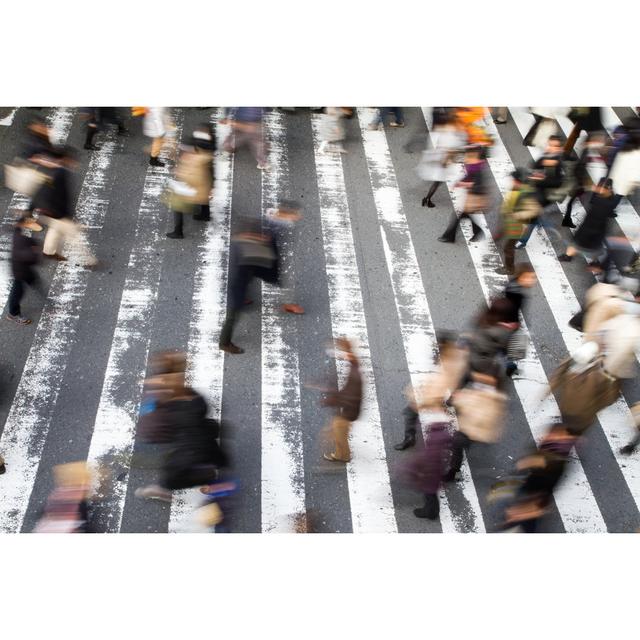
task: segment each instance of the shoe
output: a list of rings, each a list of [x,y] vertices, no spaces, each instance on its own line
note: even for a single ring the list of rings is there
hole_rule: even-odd
[[[440,242],[447,243],[455,243],[455,240],[450,239],[445,237],[446,236],[441,236],[436,239]]]
[[[495,119],[493,120],[495,124],[504,124],[508,121],[504,119]]]
[[[506,367],[505,372],[505,373],[510,379],[518,370],[517,364],[513,362],[509,362]]]
[[[134,492],[134,495],[139,498],[148,499],[155,499],[160,500],[166,502],[171,502],[171,492],[166,490],[159,486],[155,485],[150,485],[150,486],[139,488]]]
[[[418,508],[413,510],[414,515],[418,518],[425,519],[436,520],[438,516],[434,514],[432,510],[428,510],[424,508]]]
[[[92,151],[96,150],[96,151],[100,149],[101,147],[97,145],[93,144],[85,144],[83,148],[86,150],[90,150]]]
[[[31,324],[31,320],[21,315],[17,315],[7,314],[7,319],[11,320],[16,323],[22,325],[26,325]]]
[[[3,463],[1,464],[0,465],[0,475],[4,474],[6,471],[6,467],[4,463]]]
[[[374,131],[376,131],[380,129],[381,128],[381,124],[372,123],[368,125],[368,129]]]
[[[391,122],[389,126],[392,127],[397,128],[401,128],[405,126],[405,123],[403,122],[397,123],[399,122]]]
[[[284,311],[290,313],[299,315],[304,314],[304,310],[300,305],[294,304],[284,304],[282,307]]]
[[[624,446],[620,449],[620,453],[624,455],[630,455],[635,452],[636,448],[634,445],[630,444]]]
[[[406,435],[401,443],[394,445],[395,450],[401,451],[414,446],[416,442],[416,439],[415,435]]]
[[[425,206],[429,208],[435,208],[436,205],[427,197],[426,196],[422,199],[421,204],[424,208]]]
[[[203,221],[210,221],[212,217],[208,216],[203,216],[199,214],[196,215],[194,215],[193,218],[194,220]]]
[[[167,232],[166,237],[173,239],[183,239],[184,237],[183,233],[181,232],[174,231],[169,233],[168,234]]]
[[[570,262],[572,261],[572,257],[565,253],[564,253],[557,257],[560,262]]]
[[[434,208],[437,206],[430,200],[429,199],[426,206],[429,208]]]
[[[159,167],[164,167],[165,163],[158,158],[160,157],[155,157],[151,156],[150,159],[150,163],[149,161],[150,166]]]
[[[220,345],[219,348],[224,351],[231,354],[240,354],[245,353],[243,349],[237,346],[232,343],[227,344],[229,345]]]
[[[335,454],[331,453],[332,454],[324,454],[323,457],[325,460],[333,462],[345,463],[349,461],[341,460],[335,457]]]
[[[509,269],[505,267],[501,267],[496,269],[496,273],[502,275],[507,275],[509,276],[514,274],[514,270],[513,269]]]
[[[526,243],[521,243],[523,242],[519,241],[515,244],[515,249],[522,249],[526,247]]]
[[[571,228],[576,228],[577,225],[571,220],[564,220],[564,218],[560,226]]]
[[[52,254],[47,254],[43,253],[42,255],[47,258],[52,259],[54,259],[58,261],[67,261],[67,258],[61,255],[56,253]]]

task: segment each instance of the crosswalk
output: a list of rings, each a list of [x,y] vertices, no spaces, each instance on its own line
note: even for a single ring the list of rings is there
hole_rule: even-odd
[[[417,520],[411,512],[421,499],[399,482],[397,469],[408,454],[392,449],[402,436],[403,389],[437,366],[437,328],[464,329],[483,303],[500,293],[508,278],[495,272],[503,261],[491,234],[513,168],[530,162],[533,154],[521,144],[532,118],[525,109],[511,108],[508,124],[495,126],[487,111],[486,126],[496,141],[489,160],[495,203],[480,222],[486,238],[474,243],[468,221],[461,221],[462,242],[447,246],[435,242],[461,198],[456,175],[435,195],[436,210],[419,206],[425,188],[414,170],[420,156],[404,151],[404,144],[416,134],[428,137],[432,128],[430,108],[406,109],[406,129],[369,129],[374,111],[360,107],[348,124],[347,155],[320,152],[321,116],[307,111],[268,111],[263,122],[270,170],[258,172],[248,150],[216,153],[211,223],[186,222],[183,242],[164,238],[171,219],[161,196],[172,170],[173,156],[164,168],[147,166],[140,131],[127,140],[107,131],[98,151],[82,154],[77,180],[77,219],[86,227],[89,247],[103,263],[99,271],[88,271],[74,253],[67,262],[41,266],[48,294],[44,302],[28,292],[23,307],[35,321],[28,327],[0,324],[0,448],[8,469],[0,479],[0,532],[31,531],[50,490],[53,465],[85,458],[98,470],[95,489],[99,504],[95,526],[99,531],[201,532],[193,514],[202,497],[197,490],[175,492],[171,505],[144,502],[133,495],[143,474],[138,468],[136,426],[149,354],[161,347],[186,351],[188,382],[204,396],[211,416],[230,426],[226,437],[240,485],[230,516],[231,530],[245,532],[287,532],[298,517],[310,512],[318,531],[370,533],[421,532],[465,533],[495,531],[498,517],[486,494],[493,480],[510,472],[515,458],[539,438],[560,413],[554,398],[543,393],[555,364],[578,346],[581,336],[567,325],[593,281],[577,260],[568,265],[556,260],[571,232],[563,228],[559,239],[538,228],[518,259],[532,262],[538,277],[523,323],[531,346],[513,379],[505,440],[490,449],[471,449],[464,461],[460,480],[442,490],[439,522]],[[640,453],[626,458],[618,453],[633,431],[629,406],[640,397],[636,383],[626,385],[618,401],[598,415],[598,422],[574,453],[542,530],[573,533],[635,531],[640,525]],[[254,303],[240,321],[235,340],[247,352],[230,357],[216,347],[226,311],[229,241],[242,215],[264,216],[283,197],[300,201],[305,215],[286,244],[284,288],[261,283],[253,293]],[[328,342],[341,335],[353,339],[360,360],[364,385],[363,412],[351,431],[352,460],[343,470],[323,461],[322,429],[329,417],[312,387],[326,376],[342,380],[346,372],[324,354]],[[0,189],[0,295],[5,306],[9,290],[10,228],[25,198]],[[81,147],[82,126],[77,109],[51,107],[45,114],[57,140]],[[186,137],[204,117],[212,119],[220,144],[229,131],[218,110],[175,109],[176,136]],[[633,197],[620,203],[616,224],[636,247],[640,245],[640,203]],[[0,131],[0,161],[8,162],[29,114],[18,108]],[[605,126],[614,128],[631,109],[603,108]],[[284,315],[279,308],[288,301],[304,305],[305,316]],[[566,136],[571,123],[560,117],[558,125]],[[585,211],[576,203],[573,219],[579,220]]]

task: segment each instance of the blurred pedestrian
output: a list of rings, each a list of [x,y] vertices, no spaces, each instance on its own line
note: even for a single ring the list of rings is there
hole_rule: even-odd
[[[210,199],[212,195],[213,183],[213,145],[211,140],[200,137],[201,133],[197,132],[187,144],[182,144],[174,175],[174,180],[170,181],[167,196],[167,203],[173,213],[174,221],[174,230],[166,235],[169,239],[184,239],[183,228],[184,214],[192,214],[195,220],[210,221]]]
[[[524,231],[524,224],[529,223],[539,215],[541,208],[533,189],[528,183],[528,171],[518,167],[511,175],[513,181],[510,191],[505,195],[501,209],[501,225],[500,230],[496,235],[495,239],[504,238],[504,260],[505,266],[496,270],[501,275],[513,275],[515,270],[515,248],[517,243]]]
[[[574,124],[572,130],[567,138],[564,147],[564,158],[568,160],[582,131],[589,133],[605,130],[601,118],[600,107],[572,107],[567,116]]]
[[[143,131],[144,135],[152,139],[149,165],[156,167],[162,167],[166,164],[158,158],[161,153],[169,132],[173,130],[173,125],[170,118],[168,110],[164,107],[147,107],[144,114],[143,127]]]
[[[7,318],[19,324],[24,325],[30,324],[31,320],[22,315],[20,304],[27,286],[34,288],[43,296],[44,292],[38,276],[34,268],[39,261],[40,247],[32,237],[25,234],[25,230],[41,230],[42,228],[25,215],[19,219],[14,228],[12,245],[11,262],[13,281],[9,294]]]
[[[421,202],[422,206],[432,208],[436,207],[432,199],[440,185],[449,179],[456,155],[460,152],[466,141],[465,133],[457,126],[453,112],[447,111],[440,115],[436,124],[435,117],[431,136],[432,148],[424,151],[421,163],[418,167],[418,172],[421,178],[427,182],[431,182],[428,192]]]
[[[118,135],[125,136],[129,134],[116,107],[91,107],[83,109],[87,124],[84,146],[85,150],[98,150],[100,147],[94,143],[94,139],[97,134],[106,130],[109,125],[116,126]]]
[[[492,107],[491,111],[494,123],[499,124],[505,124],[508,119],[508,107]]]
[[[231,131],[223,145],[224,150],[230,153],[245,145],[250,145],[257,163],[257,168],[265,171],[268,167],[263,136],[263,129],[262,125],[263,115],[263,108],[259,107],[239,107],[228,110],[224,121],[231,125]]]
[[[554,135],[549,138],[544,153],[533,163],[531,172],[529,177],[530,183],[534,188],[542,211],[527,227],[525,232],[516,245],[516,249],[521,249],[525,247],[537,225],[543,227],[561,239],[560,234],[547,216],[555,209],[555,203],[565,198],[556,193],[562,186],[565,177],[562,164],[562,142],[560,137]]]
[[[390,121],[389,126],[396,128],[405,127],[403,112],[400,107],[382,107],[377,109],[376,108],[377,113],[375,118],[369,126],[369,129],[376,130],[384,126],[384,120],[392,114],[394,119]]]
[[[360,414],[363,395],[363,384],[358,359],[354,352],[351,342],[343,337],[336,340],[334,353],[336,360],[345,362],[348,367],[345,383],[343,387],[328,392],[322,402],[323,406],[333,407],[334,414],[329,425],[334,443],[334,451],[330,453],[325,453],[323,457],[327,460],[337,462],[346,463],[351,460],[351,452],[349,444],[349,435],[352,423],[357,420]]]
[[[612,182],[615,204],[617,205],[623,197],[628,197],[637,189],[640,184],[640,130],[632,130],[625,138],[624,143],[615,155],[608,177]]]
[[[466,193],[462,212],[459,216],[454,210],[449,224],[438,240],[445,243],[454,243],[461,218],[468,217],[471,221],[473,233],[470,241],[475,241],[480,239],[485,235],[479,223],[482,218],[481,212],[488,207],[487,164],[483,150],[478,145],[468,149],[464,158],[464,175],[455,187],[464,189]]]
[[[345,127],[343,121],[346,116],[346,109],[339,107],[327,107],[321,116],[321,124],[319,133],[321,141],[318,151],[320,153],[324,153],[328,150],[337,152],[343,154],[347,152],[343,145],[346,135]]]
[[[39,214],[39,219],[47,225],[48,229],[44,242],[43,253],[45,257],[61,261],[68,260],[61,253],[62,247],[65,241],[72,243],[81,254],[86,266],[92,267],[97,265],[97,260],[91,251],[81,226],[73,220],[73,207],[69,187],[71,170],[76,164],[74,151],[69,148],[57,150],[47,155],[39,155],[36,161],[47,176],[47,179],[35,195],[33,205]]]
[[[530,111],[534,119],[534,123],[523,139],[523,146],[532,146],[544,149],[549,137],[559,134],[559,127],[557,123],[557,117],[568,114],[568,109],[555,107],[531,107]]]
[[[438,348],[440,356],[440,361],[437,371],[426,375],[415,390],[411,385],[405,390],[407,405],[403,411],[404,419],[404,436],[403,441],[393,446],[397,450],[404,450],[415,445],[420,412],[435,408],[440,410],[459,386],[468,366],[468,350],[459,342],[456,333],[446,331],[438,334]]]
[[[53,150],[53,146],[51,138],[51,131],[44,118],[37,116],[28,124],[23,146],[19,153],[19,157],[25,160],[32,160],[39,156],[50,154]]]

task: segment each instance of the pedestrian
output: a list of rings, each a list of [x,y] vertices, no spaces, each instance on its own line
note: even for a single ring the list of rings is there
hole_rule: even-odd
[[[126,129],[116,107],[93,107],[83,109],[87,124],[84,146],[84,150],[99,150],[100,147],[94,143],[94,139],[97,134],[106,130],[107,126],[112,125],[116,125],[118,135],[125,136],[129,134],[128,130]]]
[[[583,220],[574,235],[572,241],[567,247],[566,251],[557,258],[562,262],[570,262],[577,253],[581,253],[588,261],[590,268],[600,270],[607,252],[605,246],[605,240],[609,232],[615,209],[616,204],[610,180],[603,180],[600,185],[593,188],[591,196],[585,208],[586,214]]]
[[[471,221],[473,232],[470,242],[476,241],[485,236],[479,223],[482,217],[480,212],[486,210],[488,205],[487,164],[483,149],[477,146],[473,146],[466,151],[464,159],[464,176],[454,187],[465,189],[466,193],[462,212],[459,217],[454,210],[449,224],[438,240],[445,243],[454,243],[461,218],[468,217]]]
[[[384,126],[384,121],[389,115],[393,115],[394,119],[388,125],[395,128],[405,127],[403,112],[400,107],[382,107],[376,109],[376,116],[369,126],[370,129],[377,130]]]
[[[167,108],[163,107],[146,107],[144,112],[143,129],[144,135],[152,139],[149,164],[154,167],[164,167],[165,163],[159,158],[169,133],[174,128],[169,115]]]
[[[432,199],[440,185],[449,179],[456,155],[461,151],[466,141],[465,134],[456,123],[453,113],[449,111],[440,115],[437,125],[435,119],[431,136],[432,148],[424,151],[421,163],[418,167],[418,173],[422,179],[431,184],[426,195],[421,201],[421,205],[431,208],[436,207]]]
[[[289,290],[283,280],[286,270],[281,266],[285,253],[285,246],[292,241],[291,236],[296,225],[302,218],[300,205],[296,201],[282,200],[277,207],[267,210],[264,229],[271,238],[278,265],[276,271],[278,275],[277,284],[283,289]],[[282,309],[286,312],[299,315],[304,314],[304,309],[301,305],[291,302],[282,304]]]
[[[513,275],[515,270],[515,248],[517,243],[524,231],[524,224],[530,222],[538,216],[541,208],[533,189],[528,183],[528,173],[525,169],[519,168],[511,173],[512,183],[510,191],[505,195],[501,209],[501,224],[500,231],[496,234],[495,239],[504,238],[504,267],[498,268],[497,272],[503,275]]]
[[[322,114],[319,134],[321,141],[318,151],[320,153],[324,153],[328,150],[343,154],[347,152],[343,144],[346,136],[345,127],[343,121],[346,116],[346,109],[339,107],[327,107]]]
[[[505,124],[508,119],[508,107],[492,107],[491,110],[493,120],[495,124]]]
[[[637,188],[640,184],[640,130],[632,130],[625,139],[624,143],[616,154],[609,173],[607,177],[611,180],[614,194],[614,198],[616,207],[623,197],[629,197]]]
[[[233,330],[242,310],[247,304],[247,291],[252,280],[257,276],[266,281],[274,283],[278,281],[278,262],[273,240],[270,235],[262,230],[259,220],[251,219],[245,219],[241,224],[241,231],[233,237],[230,244],[229,261],[229,297],[226,317],[219,338],[219,349],[231,354],[241,354],[245,351],[233,343],[232,338]]]
[[[31,161],[36,158],[42,155],[49,155],[53,150],[53,145],[51,139],[51,131],[46,122],[43,118],[38,116],[33,119],[28,125],[22,149],[18,154],[20,158]]]
[[[329,461],[345,463],[351,461],[351,452],[349,444],[349,435],[352,424],[360,415],[363,393],[363,384],[358,359],[354,352],[351,342],[345,338],[340,338],[336,340],[334,353],[336,360],[345,362],[348,368],[345,384],[336,390],[328,391],[321,405],[333,408],[334,413],[329,426],[334,443],[334,451],[330,453],[325,453],[323,457]]]
[[[571,215],[574,202],[590,191],[594,185],[597,185],[607,172],[604,155],[605,137],[604,132],[593,132],[588,135],[585,145],[573,169],[574,177],[574,186],[569,194],[569,198],[561,226],[572,228],[576,227],[572,220]]]
[[[574,123],[572,130],[567,138],[564,147],[564,155],[565,159],[569,159],[576,143],[583,130],[589,133],[600,131],[604,131],[605,127],[603,126],[601,118],[600,107],[572,107],[569,112],[567,117]]]
[[[560,238],[560,234],[546,216],[555,208],[555,203],[565,198],[557,192],[563,184],[564,176],[562,161],[562,142],[560,137],[554,135],[549,137],[545,151],[533,164],[529,179],[531,184],[534,188],[542,211],[528,226],[524,234],[516,244],[516,249],[521,249],[525,247],[536,227],[541,226],[555,234]]]
[[[435,372],[425,375],[415,391],[411,385],[405,390],[407,405],[403,411],[404,421],[404,436],[403,441],[393,446],[397,450],[403,450],[415,446],[417,428],[419,420],[419,413],[434,407],[441,408],[460,385],[462,379],[468,368],[468,351],[453,332],[445,331],[438,334],[438,349],[440,356],[440,362],[438,368]]]
[[[87,267],[93,267],[97,266],[97,260],[91,251],[81,226],[73,220],[73,207],[69,188],[70,178],[70,171],[75,165],[75,152],[68,147],[64,149],[54,151],[47,155],[39,155],[36,161],[47,178],[34,197],[33,208],[39,212],[39,217],[48,227],[43,246],[43,255],[48,258],[64,262],[68,259],[61,254],[62,247],[65,241],[70,242],[79,252]]]
[[[259,170],[265,170],[268,168],[263,137],[263,129],[262,125],[263,115],[263,108],[259,107],[238,107],[240,108],[229,109],[222,123],[229,123],[231,127],[231,131],[223,145],[224,150],[230,153],[234,152],[239,148],[247,144],[251,147]]]
[[[24,325],[30,324],[31,320],[22,315],[20,303],[25,292],[25,287],[29,286],[37,290],[41,295],[45,295],[39,278],[34,268],[39,261],[40,247],[33,238],[24,234],[25,230],[41,230],[40,226],[35,224],[26,214],[18,220],[14,227],[11,257],[11,263],[13,282],[9,293],[7,318],[19,324]]]
[[[213,180],[213,150],[212,141],[193,136],[189,143],[182,145],[176,166],[174,180],[170,182],[166,201],[173,213],[174,223],[174,230],[166,234],[169,239],[184,239],[183,228],[184,214],[192,214],[195,220],[206,221],[210,220],[210,200],[212,196]]]
[[[567,108],[551,107],[531,107],[530,111],[534,118],[534,123],[523,139],[523,146],[532,146],[544,149],[545,146],[550,136],[558,134],[559,130],[557,122],[558,117],[567,115],[569,110]]]

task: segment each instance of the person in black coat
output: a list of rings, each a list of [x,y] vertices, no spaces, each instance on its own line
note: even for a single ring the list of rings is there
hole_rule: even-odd
[[[567,139],[564,148],[564,155],[565,159],[569,159],[576,143],[582,131],[590,133],[597,131],[604,131],[605,127],[603,126],[601,118],[600,107],[574,107],[568,117],[574,122],[574,126]]]
[[[34,239],[25,235],[24,231],[28,229],[35,230],[39,228],[31,219],[25,216],[16,223],[13,233],[13,237],[11,257],[11,264],[13,279],[12,287],[9,294],[7,318],[21,325],[31,324],[31,320],[22,316],[20,304],[25,292],[25,286],[31,286],[42,294],[42,288],[37,274],[34,268],[39,259],[40,247]]]
[[[122,121],[117,108],[113,107],[93,107],[84,109],[85,115],[87,119],[87,129],[85,138],[84,149],[89,150],[98,150],[100,147],[94,144],[94,139],[97,134],[105,130],[108,125],[113,125],[117,127],[118,135],[124,136],[129,134]]]

